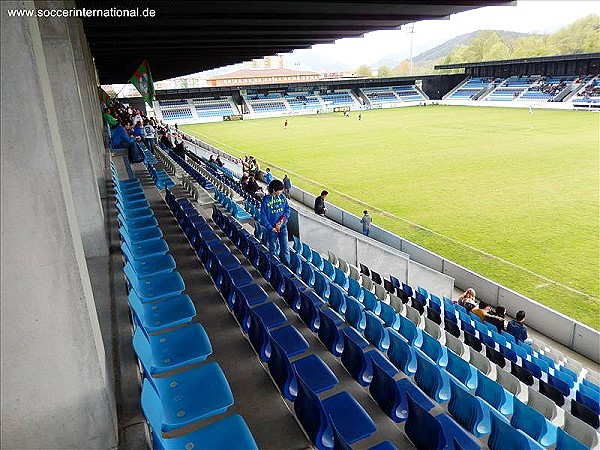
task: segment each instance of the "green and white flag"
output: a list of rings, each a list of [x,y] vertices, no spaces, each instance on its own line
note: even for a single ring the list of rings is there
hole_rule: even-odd
[[[99,99],[102,105],[107,106],[111,103],[111,99],[110,95],[99,86],[98,89],[98,93]]]
[[[148,62],[144,60],[130,79],[130,81],[137,89],[148,105],[152,106],[152,104],[155,92],[153,83]]]

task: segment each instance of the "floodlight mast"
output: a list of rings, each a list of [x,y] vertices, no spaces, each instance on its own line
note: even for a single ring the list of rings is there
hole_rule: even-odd
[[[413,48],[414,32],[415,34],[414,27],[415,23],[410,23],[412,24],[409,24],[408,32],[410,33],[410,55],[409,59],[410,65],[410,76],[414,75],[413,74]]]

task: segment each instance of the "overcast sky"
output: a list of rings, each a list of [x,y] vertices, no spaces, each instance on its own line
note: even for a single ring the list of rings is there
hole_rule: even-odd
[[[413,56],[418,54],[459,35],[482,29],[498,29],[522,32],[551,32],[591,13],[600,14],[600,1],[595,0],[583,1],[553,1],[519,0],[515,6],[496,6],[480,8],[462,13],[451,15],[449,20],[424,21],[416,23],[414,27]],[[408,58],[410,51],[410,34],[405,30],[371,32],[361,38],[345,39],[338,40],[335,44],[317,45],[313,47],[327,53],[334,59],[355,68],[362,64],[371,64],[391,53],[397,52],[404,53]],[[301,55],[311,49],[294,51],[294,55]]]

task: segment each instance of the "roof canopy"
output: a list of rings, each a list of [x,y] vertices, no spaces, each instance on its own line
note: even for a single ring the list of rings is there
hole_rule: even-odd
[[[106,84],[126,82],[144,58],[149,60],[154,80],[167,79],[279,53],[284,53],[322,43],[330,43],[339,38],[360,36],[370,31],[396,29],[403,24],[430,19],[442,19],[452,14],[484,6],[512,4],[510,0],[398,1],[352,1],[288,1],[284,0],[260,1],[237,1],[233,0],[176,2],[161,1],[141,2],[128,0],[115,4],[100,0],[76,0],[77,7],[91,9],[138,9],[140,16],[147,7],[155,10],[155,18],[139,17],[83,18],[84,29],[99,73],[100,82]]]

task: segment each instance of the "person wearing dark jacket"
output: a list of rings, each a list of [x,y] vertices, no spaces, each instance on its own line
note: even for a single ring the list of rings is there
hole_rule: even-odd
[[[519,310],[516,315],[515,320],[511,320],[508,324],[506,328],[506,332],[512,335],[519,344],[521,342],[526,344],[531,345],[531,341],[528,337],[527,327],[524,325],[526,314],[523,310]]]
[[[281,260],[289,267],[290,262],[290,258],[287,227],[287,223],[290,216],[290,209],[286,198],[282,193],[284,188],[283,183],[279,180],[273,180],[268,187],[268,194],[263,197],[260,210],[260,223],[266,228],[268,248],[274,254],[278,253]]]
[[[506,324],[504,319],[506,311],[505,307],[501,305],[496,307],[494,314],[488,313],[485,317],[485,321],[490,323],[496,327],[499,334],[501,331],[505,331]]]
[[[328,191],[324,190],[323,190],[320,195],[315,199],[314,208],[315,213],[321,216],[325,216],[327,209],[325,206],[325,199],[328,194]]]

